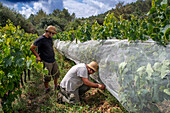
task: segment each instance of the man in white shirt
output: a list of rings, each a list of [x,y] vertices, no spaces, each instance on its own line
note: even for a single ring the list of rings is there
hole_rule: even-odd
[[[105,85],[91,82],[89,79],[89,75],[94,73],[98,71],[98,66],[97,62],[92,61],[92,62],[88,64],[83,64],[85,63],[78,64],[72,67],[67,73],[63,79],[60,84],[60,91],[62,91],[57,94],[58,95],[58,99],[62,101],[63,102],[71,103],[73,104],[79,102],[80,102],[80,96],[84,94],[84,93],[90,89],[90,87],[97,88],[104,90],[105,89]]]

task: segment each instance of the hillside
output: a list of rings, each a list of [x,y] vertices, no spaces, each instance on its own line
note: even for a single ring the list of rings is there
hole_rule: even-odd
[[[103,23],[105,16],[109,13],[114,13],[115,17],[118,19],[120,15],[123,15],[123,18],[126,19],[130,19],[130,15],[132,14],[140,18],[142,16],[148,12],[150,10],[151,6],[151,1],[153,0],[137,0],[137,2],[128,4],[124,4],[123,2],[118,3],[115,8],[112,9],[108,11],[103,14],[100,14],[96,16],[92,16],[88,18],[77,18],[75,17],[75,13],[71,14],[69,13],[67,9],[63,9],[63,11],[59,10],[60,9],[52,10],[54,11],[50,14],[46,14],[43,10],[38,10],[40,11],[35,14],[31,14],[29,18],[27,19],[22,15],[17,12],[18,11],[12,10],[4,6],[2,5],[4,4],[0,3],[0,18],[1,18],[0,22],[2,26],[4,26],[8,23],[6,22],[9,18],[14,24],[15,26],[20,25],[22,29],[29,33],[38,33],[38,35],[41,35],[43,33],[43,29],[44,29],[49,25],[53,25],[57,28],[57,32],[59,32],[68,31],[73,29],[74,30],[78,28],[78,26],[84,24],[85,19],[86,20],[89,20],[90,24],[94,24],[94,21],[97,20],[97,22],[101,25],[103,25]]]
[[[114,13],[114,16],[118,18],[116,19],[119,19],[119,16],[122,15],[123,15],[123,18],[126,19],[130,19],[130,15],[133,14],[135,16],[136,16],[140,18],[149,12],[150,9],[152,5],[151,2],[152,4],[152,0],[138,0],[135,2],[133,2],[129,4],[124,4],[124,2],[119,2],[116,6],[116,7],[102,14],[100,14],[96,16],[92,16],[86,19],[92,22],[95,20],[97,20],[100,25],[102,25],[105,17],[108,13]]]

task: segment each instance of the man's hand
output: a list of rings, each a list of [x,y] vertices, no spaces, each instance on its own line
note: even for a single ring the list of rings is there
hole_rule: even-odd
[[[105,89],[105,85],[102,84],[98,84],[98,88],[104,90]]]
[[[37,60],[40,61],[41,61],[41,59],[38,55]]]

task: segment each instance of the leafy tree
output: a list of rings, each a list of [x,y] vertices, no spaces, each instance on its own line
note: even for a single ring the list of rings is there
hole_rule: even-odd
[[[73,20],[72,19],[67,9],[63,9],[62,13],[64,14],[64,18],[69,21]]]
[[[12,21],[15,26],[16,26],[20,25],[21,27],[22,30],[23,28],[26,32],[31,33],[36,33],[36,31],[33,25],[28,21],[20,14],[14,10],[12,8],[12,10],[8,8],[3,6],[1,2],[0,5],[0,16],[1,20],[0,18],[0,23],[2,27],[6,25],[7,24],[7,20],[11,20],[11,23]]]
[[[0,17],[1,19],[0,20],[1,26],[5,26],[7,22],[5,22],[9,19],[14,22],[16,21],[15,15],[13,11],[6,7],[3,7],[2,3],[0,3]]]
[[[35,25],[34,21],[35,15],[31,14],[27,20],[29,21],[34,25]]]
[[[59,15],[61,11],[59,9],[55,9],[55,11],[54,9],[52,15],[56,17],[57,16]]]
[[[41,9],[36,15],[31,14],[28,20],[29,21],[37,28],[38,32],[39,35],[43,33],[45,28],[50,25],[52,25],[56,27],[57,28],[57,32],[65,31],[65,27],[71,22],[75,20],[75,13],[71,14],[73,15],[69,14],[69,13],[67,9],[63,9],[63,11],[62,11],[58,9],[53,10],[53,12],[52,13],[48,15]]]
[[[74,21],[76,17],[75,13],[72,13],[71,18],[73,19],[70,21]]]
[[[130,20],[131,18],[130,14],[131,15],[132,14],[138,17],[139,18],[145,14],[150,10],[151,6],[152,0],[138,0],[138,1],[134,3],[134,2],[126,4],[123,3],[125,2],[120,2],[117,4],[115,9],[112,9],[108,11],[103,14],[100,14],[96,16],[92,16],[88,18],[87,19],[92,22],[94,22],[94,20],[98,20],[96,21],[101,25],[103,24],[105,16],[109,13],[114,13],[114,15],[118,20],[119,18],[119,16],[122,15],[122,18]],[[86,20],[84,19],[82,18],[82,20]]]
[[[47,17],[47,15],[41,8],[41,11],[40,9],[38,13],[37,11],[37,14],[33,16],[34,15],[31,15],[32,19],[31,17],[33,23],[32,24],[36,26],[36,25],[40,23],[40,21],[43,17]]]
[[[69,23],[68,24],[65,28],[66,31],[75,30],[79,27],[78,26],[82,25],[81,24],[81,21],[79,19],[75,19],[75,20]]]
[[[61,20],[60,19],[56,17],[57,18],[51,17],[45,17],[41,19],[39,23],[37,29],[38,27],[38,34],[41,35],[44,33],[44,29],[48,28],[47,27],[47,26],[52,25],[56,27],[56,31],[59,32],[63,31],[62,30],[60,26],[58,26],[62,24],[60,22]]]

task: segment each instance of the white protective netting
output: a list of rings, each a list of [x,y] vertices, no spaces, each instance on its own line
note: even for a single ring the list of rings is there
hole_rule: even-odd
[[[131,43],[126,40],[117,40],[113,39],[113,40],[92,41],[83,42],[83,43],[72,41],[74,42],[67,41],[63,41],[55,40],[55,46],[57,50],[68,58],[72,60],[76,63],[88,63],[94,60],[99,63],[99,71],[95,76],[91,76],[99,82],[103,82],[106,86],[106,88],[110,91],[112,95],[116,97],[119,101],[128,111],[135,112],[160,112],[169,112],[170,108],[169,103],[170,105],[170,45],[167,45],[166,47],[159,45],[152,41],[140,42],[135,42]]]

